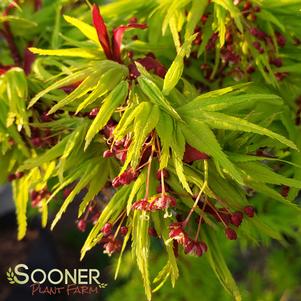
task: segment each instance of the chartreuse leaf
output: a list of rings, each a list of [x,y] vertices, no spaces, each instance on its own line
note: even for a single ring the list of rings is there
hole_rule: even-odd
[[[93,49],[89,48],[76,48],[56,49],[41,49],[32,47],[28,49],[32,52],[32,53],[40,55],[52,56],[69,57],[85,58],[90,59],[100,59],[100,53],[97,51]],[[101,57],[104,58],[104,56]]]
[[[186,143],[185,138],[180,128],[178,127],[177,126],[173,132],[173,134],[171,142],[172,142],[171,146],[173,163],[175,168],[176,173],[181,183],[185,189],[188,193],[192,194],[192,192],[187,181],[184,171],[183,164],[183,160],[185,149],[185,145]]]
[[[174,130],[174,126],[172,118],[167,114],[165,112],[161,112],[159,121],[156,127],[157,133],[160,139],[161,145],[162,145],[160,157],[160,170],[162,170],[167,167],[170,156],[170,149],[172,142],[171,143],[172,138],[172,134]]]
[[[90,232],[82,248],[81,253],[81,260],[83,259],[87,251],[91,250],[99,241],[102,237],[101,229],[109,220],[113,223],[119,217],[120,213],[124,210],[124,205],[125,207],[129,194],[129,193],[132,188],[132,184],[121,187],[117,192],[116,192],[104,209],[101,214],[98,220],[93,227]]]
[[[132,227],[132,244],[133,254],[136,258],[137,264],[139,269],[142,276],[143,281],[147,300],[151,300],[151,289],[149,277],[148,262],[149,254],[150,240],[148,232],[149,224],[149,213],[142,211],[135,210],[134,213]]]
[[[202,37],[202,41],[199,48],[197,57],[198,56],[199,58],[204,52],[207,44],[209,40],[213,33],[212,25],[213,21],[212,15],[211,17],[210,15],[206,23],[204,28]]]
[[[153,292],[155,292],[161,288],[169,277],[171,278],[171,283],[174,288],[175,284],[175,283],[179,275],[179,272],[176,259],[173,248],[173,244],[169,243],[165,243],[165,247],[167,252],[168,258],[167,264],[165,265],[155,278],[154,277],[153,284],[158,283],[157,285],[153,290]],[[160,217],[158,213],[154,213],[153,215],[152,213],[152,220],[154,224],[156,232],[160,234],[161,232],[163,241],[168,241],[169,238],[168,233],[168,220]]]
[[[16,125],[19,132],[23,127],[25,130],[27,135],[30,135],[30,130],[28,122],[29,117],[26,111],[26,102],[28,94],[28,90],[26,76],[24,72],[21,68],[14,68],[5,73],[6,88],[7,98],[8,102],[9,110],[6,123],[6,126],[9,127],[13,124],[17,124]]]
[[[64,15],[64,19],[69,23],[77,28],[90,40],[91,40],[96,43],[99,44],[99,41],[97,35],[96,29],[92,26],[76,18],[71,17],[66,15]]]
[[[139,190],[143,187],[144,187],[144,183],[146,182],[146,169],[143,169],[143,170],[135,181],[131,190],[127,203],[127,215],[129,215],[132,207],[132,204]]]
[[[243,181],[240,173],[222,150],[222,149],[215,136],[211,129],[202,121],[194,119],[189,120],[185,120],[187,123],[187,125],[181,125],[182,130],[186,140],[188,144],[189,144],[200,151],[204,152],[213,157],[213,159],[225,169],[229,175],[239,183],[243,184]]]
[[[144,93],[149,99],[153,103],[157,104],[169,114],[173,117],[178,120],[182,120],[181,119],[179,115],[164,96],[156,84],[148,77],[144,76],[145,75],[142,73],[146,73],[146,70],[138,63],[136,63],[137,67],[141,74],[138,78],[138,80],[139,86]]]
[[[67,144],[70,137],[71,136],[66,136],[66,137],[62,139],[59,143],[54,146],[41,155],[37,157],[31,158],[25,161],[21,167],[20,168],[21,172],[23,170],[31,169],[35,167],[41,166],[43,164],[51,161],[61,156],[64,152],[66,145]]]
[[[196,115],[200,110],[213,111],[218,111],[227,109],[234,106],[246,103],[246,104],[251,105],[258,103],[256,102],[263,103],[268,103],[276,105],[282,105],[283,103],[282,99],[279,96],[271,94],[252,94],[236,95],[232,93],[225,95],[213,95],[209,92],[199,96],[194,99],[190,102],[177,109],[180,112],[190,112]]]
[[[19,240],[23,239],[26,233],[27,227],[27,207],[29,196],[28,197],[29,185],[29,176],[25,176],[20,179],[12,183],[13,194],[13,198],[15,203],[16,209],[16,213],[18,225],[18,232],[17,236],[18,240]]]
[[[67,142],[63,153],[61,157],[60,156],[60,161],[59,165],[58,174],[60,181],[61,182],[63,182],[63,175],[66,161],[72,152],[79,150],[82,146],[84,140],[84,136],[88,125],[86,121],[83,121],[69,136],[68,142]]]
[[[205,121],[211,128],[224,129],[240,131],[255,133],[260,135],[264,135],[277,140],[283,144],[288,146],[294,149],[297,149],[296,145],[291,141],[284,137],[267,129],[252,123],[244,119],[239,118],[228,115],[218,112],[210,112],[200,111],[198,117]]]
[[[240,163],[235,164],[243,170],[247,177],[252,179],[252,181],[272,184],[279,185],[285,185],[301,189],[301,181],[299,180],[287,178],[284,176],[280,174],[275,172],[267,166],[259,163],[257,162],[238,162]]]
[[[96,86],[87,98],[81,102],[79,106],[76,111],[76,113],[77,113],[84,109],[98,99],[115,88],[117,84],[121,82],[126,77],[128,72],[126,68],[125,68],[121,65],[120,65],[113,68],[111,68],[102,75],[101,76]]]
[[[62,215],[73,200],[76,195],[89,184],[89,183],[95,176],[98,170],[98,162],[90,162],[86,164],[86,168],[85,172],[80,179],[72,191],[64,201],[58,212],[55,217],[51,225],[52,230],[60,219]]]
[[[219,246],[215,233],[209,228],[206,232],[206,241],[208,248],[207,257],[211,267],[215,273],[223,287],[234,297],[235,301],[242,301],[241,296],[238,288],[232,275],[228,268],[222,253]]]
[[[217,30],[219,35],[220,43],[219,47],[223,47],[225,42],[226,28],[226,10],[222,7],[219,5],[214,5],[215,21],[217,24]],[[217,52],[217,49],[216,50]]]
[[[167,27],[175,14],[175,12],[179,12],[182,9],[188,4],[189,4],[190,0],[180,0],[176,1],[168,2],[167,12],[163,21],[162,26],[162,32],[164,36],[167,28]],[[179,31],[181,30],[180,28]]]
[[[192,41],[194,40],[197,34],[196,34],[187,38],[182,47],[180,48],[178,53],[175,59],[168,70],[165,76],[163,86],[163,91],[162,91],[164,95],[168,95],[170,92],[177,84],[180,79],[183,72],[184,66],[184,61],[183,61],[185,56],[189,55]]]
[[[87,207],[90,202],[102,189],[106,183],[108,179],[109,173],[109,161],[107,160],[102,160],[99,164],[98,166],[98,170],[94,177],[91,181],[88,186],[88,190],[79,207],[78,218],[84,213]]]
[[[83,70],[78,71],[60,80],[49,86],[44,90],[43,90],[37,94],[34,98],[32,98],[28,106],[28,108],[32,107],[39,99],[47,94],[51,91],[59,88],[65,86],[73,84],[83,80],[84,79],[94,70],[90,67]]]
[[[209,3],[205,0],[192,0],[192,5],[190,10],[187,16],[187,21],[185,33],[185,40],[187,40],[194,32],[195,28],[199,22],[200,20],[200,18],[203,14],[208,4]]]
[[[213,2],[214,2],[226,9],[230,14],[234,21],[237,27],[240,31],[241,32],[243,32],[242,17],[241,12],[237,6],[235,6],[232,0],[213,0]]]
[[[93,72],[86,77],[80,84],[79,86],[64,98],[62,99],[55,105],[49,110],[49,114],[53,114],[54,113],[58,110],[71,103],[81,97],[88,94],[91,91],[96,87],[98,79],[97,76],[98,72]]]
[[[126,81],[122,81],[117,85],[105,99],[97,115],[89,129],[86,136],[85,151],[89,145],[96,134],[104,127],[111,117],[114,112],[119,105],[123,104],[128,94],[128,84]]]
[[[104,61],[93,61],[93,63],[89,64],[87,68],[77,71],[76,72],[69,75],[62,79],[55,82],[51,85],[37,94],[30,102],[28,108],[32,107],[40,98],[44,96],[51,91],[59,88],[73,84],[76,84],[80,82],[90,75],[90,74],[94,72],[98,72],[98,77],[110,68],[112,68],[116,67],[117,63],[112,61],[106,60],[102,60]]]
[[[159,120],[160,114],[160,110],[158,105],[149,102],[145,102],[144,106],[144,110],[138,115],[137,115],[135,119],[134,126],[133,140],[130,146],[127,154],[127,158],[122,169],[121,168],[120,174],[125,171],[129,163],[131,163],[131,166],[134,168],[139,164],[141,148],[144,142],[147,137],[156,126]]]

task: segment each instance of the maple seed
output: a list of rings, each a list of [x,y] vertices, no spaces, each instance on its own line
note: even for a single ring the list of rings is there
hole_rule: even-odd
[[[237,238],[237,233],[231,228],[226,228],[225,231],[225,233],[228,239],[231,240],[236,240]]]
[[[245,208],[244,206],[244,211],[247,216],[251,218],[254,217],[255,213],[255,208],[251,206],[246,206]]]

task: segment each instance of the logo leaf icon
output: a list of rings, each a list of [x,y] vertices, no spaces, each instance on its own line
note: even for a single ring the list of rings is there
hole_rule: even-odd
[[[15,277],[14,277],[15,275],[10,266],[7,272],[6,271],[7,278],[10,284],[14,284],[16,283],[15,281]]]

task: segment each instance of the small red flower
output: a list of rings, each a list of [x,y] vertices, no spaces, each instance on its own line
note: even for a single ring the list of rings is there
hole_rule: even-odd
[[[146,199],[142,199],[142,200],[137,201],[132,205],[132,209],[139,210],[147,211],[149,210],[149,206],[150,204]]]
[[[157,197],[154,201],[152,201],[149,207],[149,210],[152,211],[160,210],[164,210],[170,207],[175,207],[176,205],[176,199],[170,196],[165,194],[165,195]]]

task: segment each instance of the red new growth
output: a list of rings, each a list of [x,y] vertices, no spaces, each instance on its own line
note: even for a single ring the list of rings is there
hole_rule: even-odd
[[[98,6],[94,3],[92,10],[92,17],[94,26],[97,32],[98,38],[101,45],[107,58],[121,63],[121,46],[124,33],[127,29],[136,28],[144,29],[148,26],[145,24],[141,24],[133,23],[126,25],[122,25],[114,29],[113,28],[112,43],[110,44],[109,34],[105,23],[100,13]]]
[[[104,51],[106,56],[108,59],[112,59],[112,56],[110,44],[107,28],[101,15],[98,6],[94,3],[92,10],[92,17],[94,26],[97,32],[98,38],[101,45]]]

